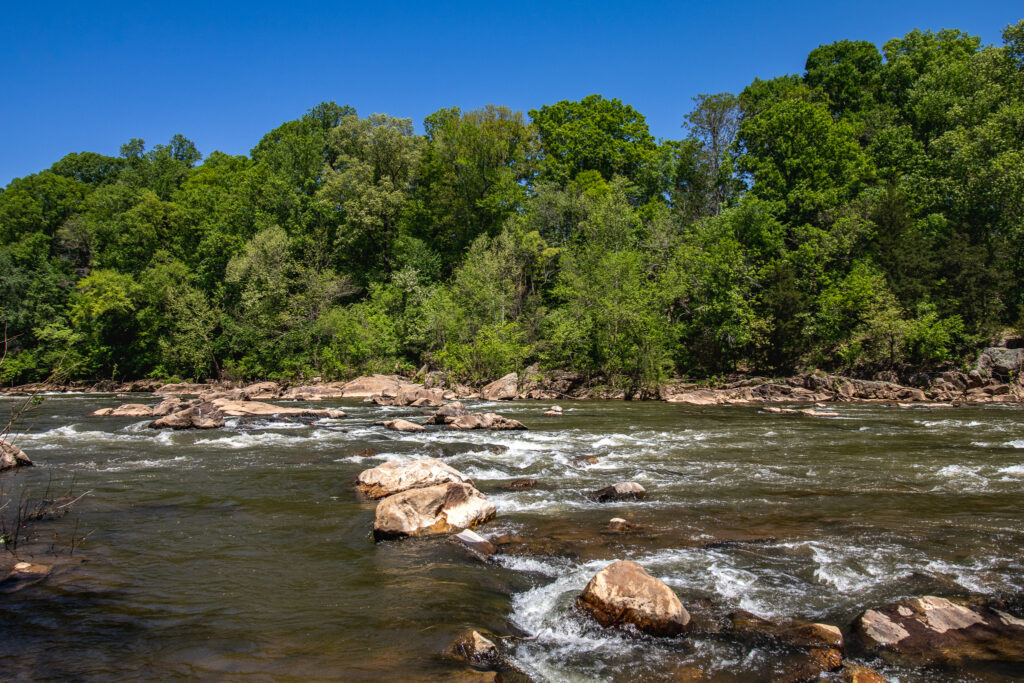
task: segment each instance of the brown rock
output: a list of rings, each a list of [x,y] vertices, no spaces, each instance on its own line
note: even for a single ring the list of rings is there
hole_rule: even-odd
[[[470,529],[466,529],[454,536],[454,539],[472,551],[485,558],[497,553],[497,548],[494,544]]]
[[[971,661],[1024,662],[1024,619],[1008,613],[999,602],[965,604],[934,596],[927,596],[897,602],[875,610],[867,610],[854,623],[855,634],[868,651],[921,664],[958,664]]]
[[[771,679],[773,683],[808,683],[819,680],[822,673],[838,670],[842,665],[842,655],[837,649],[816,649],[803,653],[791,655],[782,660],[781,665],[776,673]]]
[[[27,466],[33,466],[33,462],[29,459],[19,447],[2,440],[0,440],[0,471]]]
[[[416,488],[422,488],[450,482],[468,483],[472,485],[472,480],[440,460],[429,458],[405,462],[388,462],[360,473],[357,479],[357,488],[369,498],[378,499]]]
[[[842,668],[840,675],[840,680],[844,683],[886,683],[886,679],[876,671],[867,667],[855,665],[847,663]]]
[[[646,491],[640,484],[633,482],[621,482],[594,492],[592,495],[598,502],[606,502],[624,500],[643,500],[646,496]]]
[[[495,670],[503,666],[503,660],[496,644],[475,630],[460,637],[446,651],[447,655],[479,669]]]
[[[731,633],[735,636],[743,639],[760,640],[771,640],[789,646],[804,649],[833,649],[842,651],[845,645],[841,630],[833,625],[797,620],[780,623],[774,623],[742,610],[728,615],[732,624]]]
[[[279,406],[264,402],[249,400],[232,400],[220,398],[211,401],[223,414],[231,417],[254,416],[291,416],[317,418],[334,418],[345,417],[345,412],[338,410],[318,410],[289,406]]]
[[[375,375],[357,378],[340,387],[343,398],[364,398],[376,395],[392,398],[397,396],[402,387],[411,383],[404,379],[397,376]]]
[[[660,580],[649,575],[640,564],[629,561],[619,561],[611,564],[600,571],[593,577],[577,600],[577,606],[588,613],[604,627],[620,626],[630,624],[645,633],[661,636],[673,636],[683,633],[690,623],[690,617],[673,591]]]
[[[97,417],[153,417],[153,408],[142,404],[124,404],[115,408],[107,408],[94,411],[90,416]]]
[[[491,401],[510,400],[516,398],[518,391],[518,375],[513,372],[487,385],[480,390],[480,397],[484,400]]]
[[[493,518],[496,512],[496,507],[471,485],[463,483],[448,483],[435,486],[410,490],[385,498],[378,503],[374,527],[374,537],[378,540],[390,538],[436,534],[472,528]]]
[[[401,432],[422,432],[427,430],[423,426],[403,419],[396,419],[394,420],[386,421],[382,424],[388,429]]]
[[[160,386],[153,390],[154,395],[198,395],[211,389],[211,385],[204,383],[172,383]]]
[[[428,421],[431,423],[441,425],[454,421],[456,418],[465,416],[469,414],[462,402],[457,401],[455,402],[441,406],[432,416]]]
[[[0,580],[0,593],[12,593],[24,589],[45,579],[52,571],[51,566],[26,562],[20,562],[15,564],[12,570],[4,579]]]
[[[180,398],[171,396],[166,398],[157,405],[151,409],[152,415],[154,417],[162,417],[178,410],[181,408],[183,402]]]
[[[181,429],[208,429],[224,427],[224,414],[213,403],[205,402],[189,403],[181,410],[171,413],[152,422],[148,427],[158,429],[162,428]]]
[[[475,429],[498,430],[526,430],[525,426],[517,420],[509,419],[494,413],[486,413],[482,414],[469,414],[453,419],[448,425],[448,429],[459,430],[471,430]]]

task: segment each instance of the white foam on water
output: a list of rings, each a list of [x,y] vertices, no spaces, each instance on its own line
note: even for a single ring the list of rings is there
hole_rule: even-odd
[[[944,466],[935,473],[942,477],[953,479],[971,478],[978,479],[982,478],[979,473],[980,467],[973,467],[956,464]]]
[[[270,446],[290,446],[309,440],[309,438],[284,435],[271,432],[258,434],[246,433],[240,433],[214,438],[197,439],[194,445],[236,450]]]
[[[179,456],[165,459],[123,460],[111,461],[101,467],[94,464],[94,469],[99,472],[119,472],[170,467],[181,468],[183,463],[187,463],[191,459],[186,456]]]
[[[998,470],[999,474],[1009,475],[1013,477],[1020,477],[1024,476],[1024,464],[1019,464],[1005,467]]]
[[[1010,441],[1004,443],[1005,446],[1011,447],[1016,449],[1020,449],[1024,448],[1024,439],[1018,439]]]

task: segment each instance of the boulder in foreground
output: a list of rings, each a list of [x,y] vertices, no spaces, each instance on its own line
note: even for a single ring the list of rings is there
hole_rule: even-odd
[[[473,481],[439,459],[427,458],[406,462],[388,462],[360,473],[357,479],[357,489],[369,498],[378,499],[416,488],[423,488],[451,482],[472,484]]]
[[[497,430],[523,430],[527,429],[521,422],[498,415],[494,413],[485,413],[481,414],[468,414],[454,419],[448,423],[448,428],[455,430],[472,430],[476,429]]]
[[[659,579],[650,576],[639,563],[628,561],[618,561],[604,568],[593,577],[577,600],[577,606],[589,614],[604,627],[619,626],[629,624],[647,634],[661,636],[674,636],[683,633],[690,623],[690,616],[673,591]]]
[[[878,609],[867,610],[854,623],[855,634],[868,651],[922,665],[937,664],[956,664],[973,661],[1024,662],[1024,619],[1005,611],[1000,603],[962,603],[935,596],[927,596],[897,602]]]
[[[374,536],[376,540],[445,533],[471,528],[490,520],[495,516],[496,508],[485,496],[469,484],[449,482],[445,484],[410,490],[382,499],[377,507],[374,526]]]
[[[0,471],[26,466],[33,466],[33,462],[27,457],[21,449],[14,445],[0,439]]]

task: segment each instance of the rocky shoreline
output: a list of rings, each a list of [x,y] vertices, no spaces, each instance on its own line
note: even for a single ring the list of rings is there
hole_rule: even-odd
[[[196,396],[205,400],[250,401],[285,400],[311,401],[360,398],[373,400],[376,404],[435,408],[450,400],[477,399],[492,401],[519,400],[651,400],[700,406],[787,403],[878,402],[945,405],[1002,403],[1015,404],[1024,402],[1024,348],[989,347],[980,353],[973,369],[911,374],[903,382],[892,372],[877,373],[871,380],[816,372],[784,378],[749,376],[715,384],[704,384],[680,379],[667,381],[654,389],[626,389],[602,384],[600,380],[561,370],[542,371],[534,365],[519,373],[511,373],[482,386],[474,387],[450,381],[443,373],[423,370],[414,377],[395,375],[362,376],[346,382],[313,380],[309,384],[267,381],[243,384],[214,379],[201,383],[165,383],[159,380],[115,381],[53,385],[42,383],[0,388],[0,395],[17,396],[66,392],[131,394],[148,392],[158,396]]]

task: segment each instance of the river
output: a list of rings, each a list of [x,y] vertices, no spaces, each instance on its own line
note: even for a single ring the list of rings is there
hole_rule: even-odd
[[[513,662],[537,681],[659,681],[699,668],[716,681],[747,681],[768,678],[778,655],[770,647],[743,645],[718,637],[655,639],[602,630],[574,612],[572,602],[593,574],[614,559],[633,559],[675,589],[684,605],[705,604],[722,613],[739,608],[772,619],[806,618],[846,627],[863,609],[923,594],[1019,596],[1024,586],[1024,425],[1019,407],[900,408],[863,404],[837,404],[835,419],[769,414],[754,406],[702,408],[651,402],[566,402],[564,418],[540,416],[548,403],[467,404],[471,411],[492,410],[525,423],[531,431],[399,434],[372,424],[377,420],[419,415],[416,409],[373,406],[354,401],[325,401],[311,406],[344,408],[349,417],[306,424],[277,420],[230,419],[223,430],[178,432],[149,430],[145,419],[84,417],[93,410],[152,398],[54,395],[27,416],[19,444],[39,466],[0,475],[0,485],[10,494],[67,488],[89,493],[66,518],[37,525],[37,533],[66,559],[46,582],[0,598],[0,679],[459,680],[466,668],[441,654],[467,628],[537,638],[506,641]],[[384,461],[436,456],[470,476],[499,509],[482,534],[518,536],[528,541],[488,565],[446,537],[373,543],[374,504],[357,498],[351,485],[358,472]],[[915,670],[861,658],[894,680],[1011,680],[1021,671],[994,665],[953,671]],[[585,494],[618,481],[637,481],[649,491],[645,501],[599,504]],[[606,522],[617,515],[646,528],[639,534],[605,534]],[[503,486],[524,476],[539,480],[535,490],[509,491]]]

